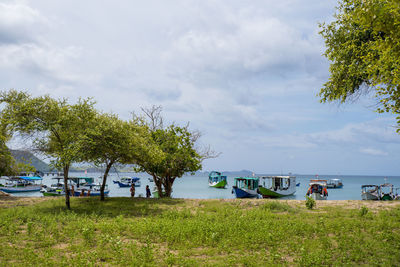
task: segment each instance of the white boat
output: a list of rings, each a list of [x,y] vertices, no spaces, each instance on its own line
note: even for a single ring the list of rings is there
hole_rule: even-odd
[[[380,187],[377,185],[362,185],[361,188],[362,189],[361,196],[362,200],[379,200],[380,198]]]
[[[42,182],[42,178],[40,177],[28,176],[16,176],[14,177],[1,177],[2,181],[3,180],[0,184],[0,190],[7,193],[18,193],[27,192],[40,191],[43,185]]]
[[[325,180],[310,180],[310,186],[307,192],[307,195],[316,200],[326,200],[328,196],[327,187],[327,181]]]
[[[293,195],[296,191],[296,176],[260,176],[260,184],[258,190],[259,194],[260,194],[265,198],[278,198]]]
[[[335,179],[330,179],[327,183],[327,188],[342,188],[343,186],[342,180],[337,178]]]

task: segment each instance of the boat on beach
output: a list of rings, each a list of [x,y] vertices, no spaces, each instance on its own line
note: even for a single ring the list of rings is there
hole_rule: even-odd
[[[278,198],[293,195],[296,191],[296,176],[260,176],[260,184],[258,188],[258,193],[262,195],[263,198]]]
[[[361,188],[361,196],[362,200],[380,200],[380,187],[377,185],[362,185]]]
[[[210,187],[219,188],[226,188],[227,184],[227,176],[222,175],[221,173],[216,171],[212,171],[209,175],[208,183]]]
[[[258,198],[258,194],[259,178],[257,177],[237,177],[235,178],[234,179],[234,184],[232,192],[233,193],[235,194],[236,198]]]
[[[394,200],[396,198],[394,192],[393,188],[393,184],[387,183],[380,185],[380,200],[386,201],[387,200]]]
[[[333,179],[331,179],[327,181],[327,188],[332,189],[338,188],[342,188],[343,187],[343,183],[341,179],[337,178]]]
[[[18,193],[29,192],[40,191],[43,185],[42,182],[42,178],[37,176],[15,176],[13,177],[2,177],[2,182],[0,182],[0,190],[6,193]]]
[[[326,200],[328,196],[327,187],[327,181],[325,180],[316,179],[314,180],[310,180],[309,186],[310,184],[310,186],[306,194],[315,200]]]

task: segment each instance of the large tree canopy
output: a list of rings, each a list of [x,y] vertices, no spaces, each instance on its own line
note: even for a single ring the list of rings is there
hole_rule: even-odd
[[[334,22],[320,25],[322,29],[321,34],[324,38],[327,47],[325,55],[331,62],[329,80],[320,91],[321,102],[334,101],[345,102],[364,93],[374,90],[379,104],[377,111],[382,112],[391,112],[400,115],[400,2],[396,0],[340,0]],[[397,116],[398,123],[400,126],[400,116]]]

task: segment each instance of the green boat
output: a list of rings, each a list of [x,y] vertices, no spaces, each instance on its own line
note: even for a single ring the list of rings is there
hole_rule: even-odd
[[[278,198],[287,196],[292,195],[296,192],[296,177],[292,176],[263,176],[259,178],[261,179],[260,184],[258,190],[259,194],[260,194],[265,198]]]
[[[222,173],[215,171],[211,171],[209,175],[209,185],[210,187],[219,188],[226,188],[227,184],[227,176],[224,176],[220,174]]]

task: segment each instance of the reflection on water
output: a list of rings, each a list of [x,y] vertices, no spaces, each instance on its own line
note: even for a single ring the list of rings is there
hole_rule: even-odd
[[[173,197],[178,198],[223,199],[234,198],[234,194],[232,194],[233,176],[228,176],[228,184],[227,189],[219,189],[208,186],[208,177],[190,176],[185,176],[175,180],[173,188]],[[329,200],[361,200],[361,184],[381,184],[385,183],[384,176],[324,176],[320,175],[318,179],[324,179],[341,178],[344,185],[342,189],[328,189]],[[282,199],[297,199],[304,200],[306,192],[308,188],[308,183],[310,179],[315,179],[314,175],[296,175],[296,181],[301,183],[300,184],[295,195],[289,196]],[[119,196],[129,197],[130,193],[129,188],[121,188],[111,181],[119,178],[117,174],[113,173],[108,178],[108,184],[110,191],[109,197],[121,197]],[[144,174],[124,173],[119,176],[135,176],[141,178],[141,187],[136,188],[136,196],[145,196],[145,189],[148,184],[152,190],[155,184],[149,181],[149,175]],[[83,173],[72,173],[71,176],[87,176],[96,178],[96,182],[100,181],[101,173],[90,173],[86,175]],[[42,197],[41,192],[29,192],[25,193],[12,194],[15,196],[32,197]],[[392,184],[396,187],[400,187],[400,177],[397,176],[387,177],[387,182]],[[55,176],[44,176],[43,183],[50,186],[53,182],[51,178]]]

